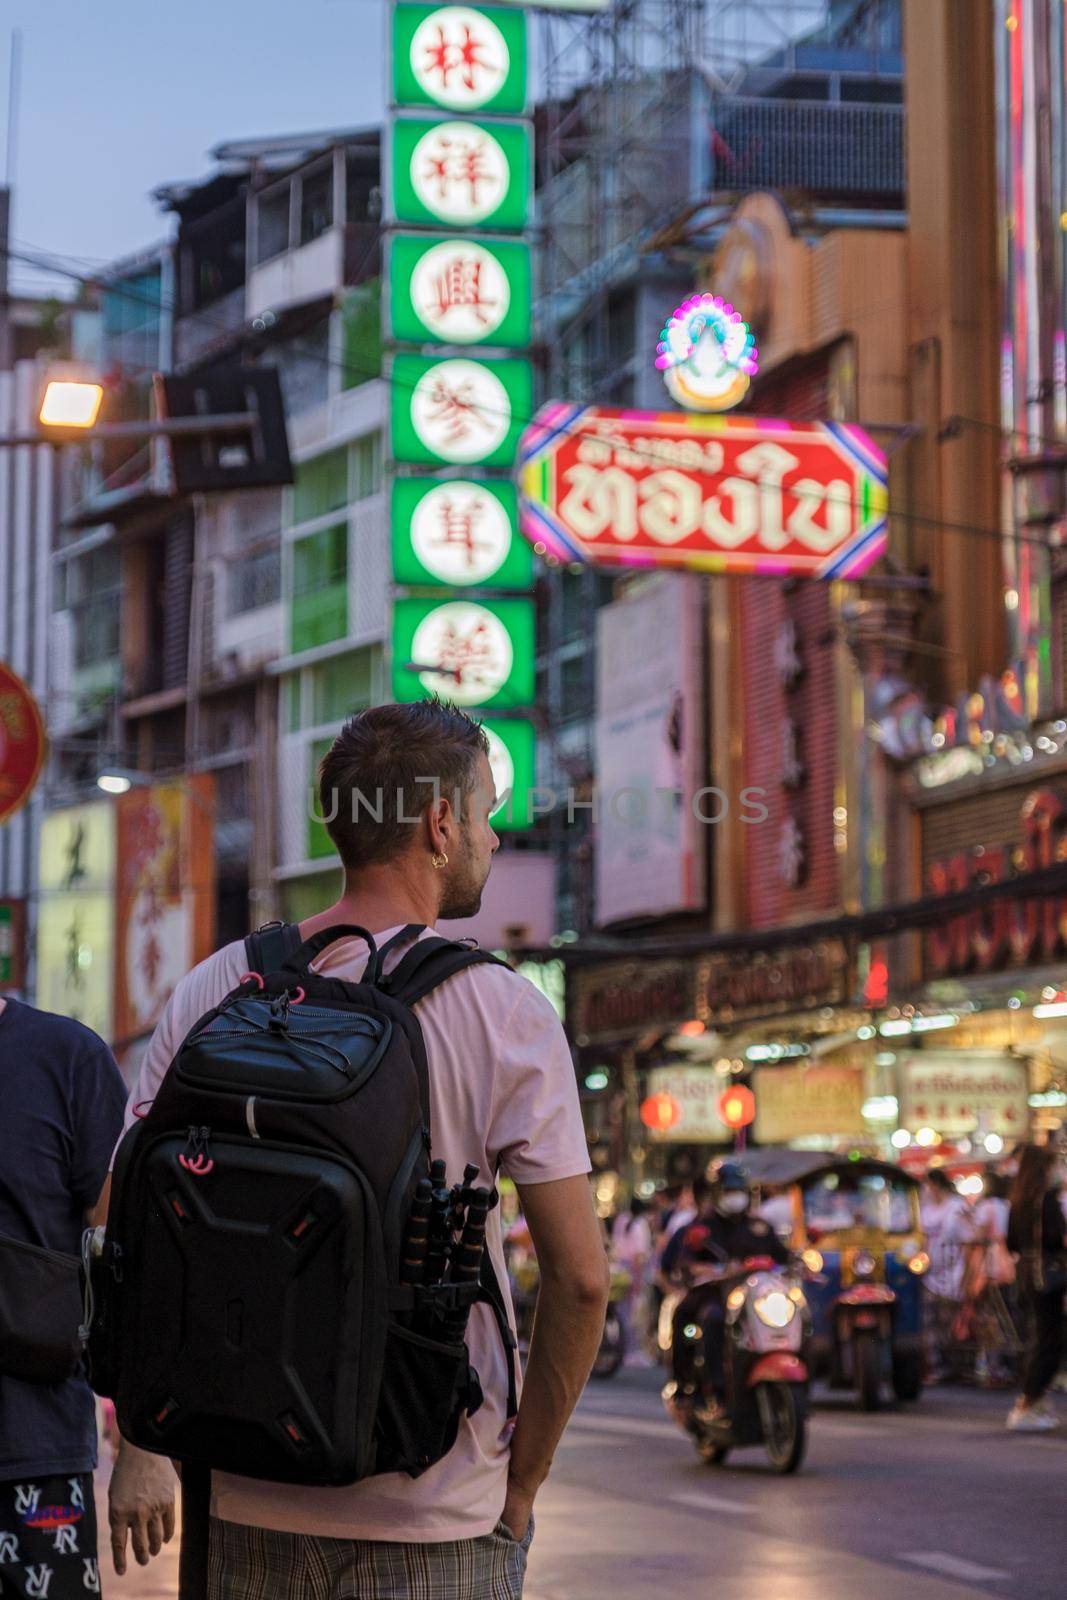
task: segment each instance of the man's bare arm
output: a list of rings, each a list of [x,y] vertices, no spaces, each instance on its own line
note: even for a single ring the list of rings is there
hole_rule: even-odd
[[[518,1418],[513,1438],[503,1522],[519,1539],[525,1534],[537,1489],[548,1474],[557,1444],[582,1391],[600,1343],[609,1288],[609,1272],[602,1232],[594,1211],[588,1178],[582,1176],[534,1185],[518,1185],[519,1198],[537,1255],[540,1278],[539,1296]]]
[[[175,1472],[168,1459],[139,1450],[120,1436],[117,1456],[109,1485],[110,1540],[115,1571],[120,1577],[127,1569],[127,1543],[131,1543],[135,1560],[143,1566],[172,1538],[175,1528]],[[111,1176],[109,1172],[97,1202],[87,1215],[88,1226],[106,1226],[111,1190]]]
[[[99,1197],[94,1207],[88,1212],[87,1219],[88,1225],[93,1228],[106,1225],[110,1199],[112,1176],[108,1171]]]

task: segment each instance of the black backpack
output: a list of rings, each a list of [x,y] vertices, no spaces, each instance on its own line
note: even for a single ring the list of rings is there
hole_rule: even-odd
[[[461,1334],[465,1308],[478,1299],[491,1305],[509,1353],[508,1416],[515,1414],[514,1342],[487,1252],[477,1283],[420,1288],[401,1283],[402,1244],[416,1186],[430,1171],[430,1115],[426,1050],[414,1007],[432,989],[464,969],[495,958],[473,947],[405,928],[391,944],[417,940],[386,978],[372,935],[355,926],[331,927],[301,944],[297,927],[274,925],[246,940],[250,972],[188,1033],[144,1118],[130,1129],[117,1152],[103,1253],[91,1265],[90,1371],[95,1389],[115,1400],[118,1425],[130,1443],[189,1464],[280,1482],[342,1485],[391,1470],[417,1475],[452,1448],[463,1413],[471,1414],[483,1398]],[[370,959],[359,984],[320,976],[308,964],[336,939],[355,934],[367,940]]]

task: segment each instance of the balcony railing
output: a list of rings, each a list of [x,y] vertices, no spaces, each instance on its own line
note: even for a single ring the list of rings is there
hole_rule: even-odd
[[[792,101],[755,98],[729,98],[712,107],[712,190],[767,188],[823,195],[867,196],[881,201],[904,195],[904,106]]]

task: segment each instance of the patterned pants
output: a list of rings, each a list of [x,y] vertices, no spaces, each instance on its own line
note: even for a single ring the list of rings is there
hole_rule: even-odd
[[[0,1595],[35,1600],[87,1600],[101,1591],[97,1558],[97,1532],[92,1473],[44,1477],[17,1482],[0,1482]]]
[[[528,1549],[533,1535],[533,1524],[520,1544],[500,1522],[491,1534],[480,1538],[439,1543],[408,1544],[323,1538],[260,1529],[212,1518],[209,1545],[208,1600],[521,1600]]]

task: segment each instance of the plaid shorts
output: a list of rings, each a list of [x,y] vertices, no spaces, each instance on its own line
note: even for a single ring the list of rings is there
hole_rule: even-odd
[[[528,1550],[533,1534],[533,1522],[521,1543],[500,1522],[491,1534],[479,1538],[437,1543],[402,1543],[324,1538],[262,1529],[211,1518],[208,1565],[208,1600],[521,1600]]]

